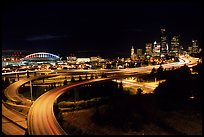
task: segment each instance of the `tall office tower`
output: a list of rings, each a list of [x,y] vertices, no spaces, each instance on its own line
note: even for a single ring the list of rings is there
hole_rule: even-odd
[[[161,53],[162,55],[166,55],[168,52],[168,46],[167,41],[166,30],[165,29],[161,29]]]
[[[158,44],[155,40],[153,50],[153,56],[160,56],[160,47],[161,47],[159,42]]]
[[[174,53],[178,54],[180,50],[180,45],[179,40],[180,36],[178,35],[179,36],[174,36],[171,40],[171,46],[170,51],[174,52]]]
[[[146,43],[146,48],[145,46],[146,49],[145,54],[148,55],[152,55],[152,47],[153,47],[152,43]]]
[[[192,52],[192,46],[189,46],[188,49],[188,54],[191,54]]]
[[[132,45],[131,52],[131,59],[134,60],[135,58],[134,49]]]
[[[142,49],[137,49],[137,54],[138,56],[142,56]]]
[[[198,53],[198,44],[197,40],[192,40],[192,53]]]
[[[184,53],[184,49],[182,45],[179,47],[179,54],[183,54]]]

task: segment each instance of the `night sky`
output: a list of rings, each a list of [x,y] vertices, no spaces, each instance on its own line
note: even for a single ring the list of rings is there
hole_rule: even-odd
[[[42,51],[67,55],[71,53],[79,54],[88,52],[94,55],[101,55],[102,57],[115,56],[120,56],[129,57],[131,46],[138,48],[143,48],[144,53],[145,43],[150,42],[159,41],[160,35],[160,28],[166,28],[168,39],[169,40],[175,35],[181,34],[181,42],[184,48],[188,46],[193,38],[198,40],[201,47],[201,42],[203,26],[203,11],[202,2],[197,0],[191,1],[184,1],[176,2],[169,1],[163,2],[159,1],[151,2],[150,0],[145,2],[127,1],[100,1],[96,2],[92,1],[70,2],[63,1],[63,2],[52,1],[48,2],[16,2],[4,2],[3,9],[2,32],[2,49],[5,50],[9,49],[20,50],[31,50]]]

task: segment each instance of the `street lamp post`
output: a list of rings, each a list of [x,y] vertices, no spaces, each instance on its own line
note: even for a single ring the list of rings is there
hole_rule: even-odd
[[[30,90],[31,98],[31,102],[33,100],[32,91],[32,83],[30,79]]]
[[[19,80],[19,74],[16,73],[16,76],[18,82]]]
[[[29,78],[29,71],[27,69],[27,78]]]

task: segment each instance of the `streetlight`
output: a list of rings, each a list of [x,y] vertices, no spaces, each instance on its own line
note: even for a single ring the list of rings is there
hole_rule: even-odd
[[[32,83],[30,79],[30,89],[31,99],[31,103],[33,99],[32,92]]]

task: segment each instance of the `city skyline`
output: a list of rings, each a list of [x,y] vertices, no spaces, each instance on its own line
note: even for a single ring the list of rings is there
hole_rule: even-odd
[[[24,2],[14,3],[5,3],[3,10],[3,36],[2,49],[5,50],[9,49],[24,50],[35,50],[59,53],[63,54],[77,52],[95,52],[102,55],[110,55],[114,52],[122,56],[129,56],[129,51],[132,46],[136,48],[145,48],[146,43],[160,40],[160,29],[165,28],[167,32],[167,39],[169,42],[174,35],[180,35],[181,39],[181,43],[186,49],[191,43],[192,39],[197,39],[200,46],[201,44],[202,13],[202,7],[199,1],[193,2],[155,2],[157,3],[149,2],[134,2],[92,2],[82,3],[72,2],[62,3],[58,2],[40,3],[28,3]]]
[[[148,0],[84,1],[79,0],[59,1],[21,1],[4,0],[2,6],[3,15],[2,23],[2,135],[202,135],[202,116],[203,70],[202,65],[203,42],[202,38],[203,32],[203,9],[202,0],[178,0],[174,1]]]

